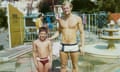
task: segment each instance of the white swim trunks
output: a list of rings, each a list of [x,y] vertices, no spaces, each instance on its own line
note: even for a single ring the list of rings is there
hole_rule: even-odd
[[[76,52],[80,51],[80,50],[77,43],[73,44],[65,44],[61,43],[62,46],[61,51],[68,52]]]

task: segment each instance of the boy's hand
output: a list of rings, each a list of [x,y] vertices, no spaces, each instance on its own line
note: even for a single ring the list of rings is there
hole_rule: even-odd
[[[50,60],[49,65],[50,70],[52,67],[52,62]]]
[[[36,70],[39,72],[39,67],[37,65]]]

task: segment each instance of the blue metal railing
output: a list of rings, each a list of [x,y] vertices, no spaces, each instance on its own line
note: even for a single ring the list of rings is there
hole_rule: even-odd
[[[97,31],[98,33],[98,25],[100,21],[98,21],[99,19],[98,18],[103,15],[97,14],[93,13],[95,14],[80,14],[81,17],[83,22],[84,26],[85,33],[88,33],[85,35],[89,38],[93,37],[92,33],[93,35],[93,33],[97,35],[96,36],[98,35]],[[35,27],[25,27],[25,36],[24,40],[27,41],[32,41],[36,39],[37,37],[37,32]],[[53,27],[54,30],[50,31],[49,36],[53,35],[55,33],[56,29],[56,24],[52,24],[54,25],[54,29]],[[105,17],[105,15],[104,15],[101,20],[105,20],[103,21],[104,24],[103,24],[102,24],[104,28],[104,25],[105,24],[107,24],[105,21],[107,21]],[[58,37],[56,40],[59,39]],[[79,33],[78,34],[79,36]]]

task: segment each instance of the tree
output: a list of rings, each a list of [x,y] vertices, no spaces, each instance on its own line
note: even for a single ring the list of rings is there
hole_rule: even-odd
[[[105,1],[102,0],[102,5],[99,9],[104,11],[108,11],[115,12],[116,4],[115,5],[115,0],[103,0]]]
[[[120,0],[115,0],[116,8],[115,7],[115,12],[120,12],[120,7],[119,3],[120,5]]]
[[[8,26],[7,22],[7,18],[5,9],[1,8],[0,9],[0,28],[3,27],[7,28]]]
[[[50,11],[50,7],[51,5],[49,1],[47,2],[46,0],[41,2],[40,0],[40,3],[38,5],[39,12],[45,13]]]
[[[38,3],[39,12],[43,12],[44,13],[48,12],[53,11],[53,5],[61,4],[64,0],[43,0],[42,2],[40,1],[39,5]]]
[[[120,0],[101,0],[98,2],[99,8],[99,10],[107,11],[114,12],[118,12],[116,13],[120,12],[120,7],[119,3],[120,5]]]
[[[97,9],[97,5],[96,5],[92,2],[89,0],[73,0],[72,2],[73,6],[73,10],[76,11],[91,12],[90,11]]]

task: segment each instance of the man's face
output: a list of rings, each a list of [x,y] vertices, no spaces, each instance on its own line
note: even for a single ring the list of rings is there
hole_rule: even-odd
[[[47,33],[45,31],[41,31],[39,34],[39,39],[42,41],[46,40],[47,36]]]
[[[65,14],[66,15],[70,14],[72,9],[69,5],[68,3],[67,5],[65,5],[62,7],[64,15]]]

